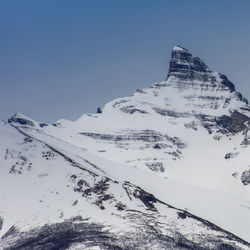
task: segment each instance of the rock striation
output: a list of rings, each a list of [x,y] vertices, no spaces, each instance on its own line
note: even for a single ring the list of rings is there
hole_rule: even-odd
[[[202,60],[198,57],[192,54],[186,49],[180,46],[173,47],[170,63],[169,70],[166,80],[167,81],[170,77],[174,77],[182,81],[191,82],[195,81],[206,82],[210,82],[212,86],[219,82],[215,75]],[[218,74],[219,81],[221,81],[221,84],[228,88],[231,92],[235,91],[235,87],[233,83],[229,81],[226,75]]]

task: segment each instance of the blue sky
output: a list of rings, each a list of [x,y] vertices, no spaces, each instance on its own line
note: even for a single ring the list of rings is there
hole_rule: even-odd
[[[96,108],[117,97],[131,95],[135,89],[149,86],[153,83],[163,81],[168,71],[171,49],[178,44],[188,49],[202,58],[211,69],[226,74],[240,92],[250,100],[250,1],[246,0],[174,0],[81,0],[0,0],[0,119],[6,120],[16,112],[21,112],[39,121],[52,122],[60,118],[76,120],[81,114],[95,112]]]

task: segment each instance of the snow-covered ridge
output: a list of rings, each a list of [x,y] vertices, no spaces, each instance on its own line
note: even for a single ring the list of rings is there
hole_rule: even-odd
[[[244,238],[244,228],[248,226],[248,202],[220,193],[194,187],[177,181],[163,179],[146,172],[100,158],[50,136],[32,131],[26,132],[21,134],[7,124],[2,126],[0,130],[1,138],[5,139],[7,150],[0,148],[4,153],[5,157],[1,161],[1,190],[8,190],[8,196],[1,194],[1,217],[3,221],[2,234],[6,235],[0,240],[0,244],[5,250],[9,247],[19,247],[24,249],[25,244],[39,244],[39,234],[46,236],[46,228],[49,229],[49,239],[55,234],[57,241],[52,244],[57,244],[59,231],[65,234],[67,227],[74,228],[75,222],[84,229],[87,227],[94,230],[93,236],[89,230],[91,247],[101,240],[102,231],[98,231],[100,226],[109,228],[106,240],[116,234],[116,240],[121,248],[128,246],[139,249],[141,242],[145,242],[146,246],[160,248],[168,247],[178,249],[181,245],[193,249],[203,245],[208,249],[225,246],[236,246],[240,249],[248,249],[247,243],[201,218],[194,216],[189,212],[195,210],[197,216],[213,218],[219,225],[224,225],[226,229]],[[185,209],[179,210],[164,203],[166,200]],[[131,236],[125,243],[119,237],[130,232]],[[241,225],[233,228],[228,217]],[[213,203],[215,211],[204,209]],[[44,238],[43,242],[49,246],[52,242]],[[79,229],[75,228],[74,235],[81,235]],[[141,231],[152,236],[143,238]],[[81,247],[85,246],[84,236],[81,240]],[[157,235],[162,235],[161,240],[157,239]],[[134,242],[137,236],[141,241]],[[153,194],[148,193],[143,190],[150,190]],[[13,200],[19,205],[13,206]],[[230,208],[225,211],[225,204]],[[241,216],[236,216],[240,210]],[[99,235],[99,241],[94,235]],[[197,202],[203,204],[198,206]],[[87,224],[82,224],[85,220]],[[148,237],[149,241],[145,241]]]

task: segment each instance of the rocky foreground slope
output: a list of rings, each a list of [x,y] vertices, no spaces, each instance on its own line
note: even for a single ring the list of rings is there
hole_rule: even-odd
[[[21,114],[16,114],[7,121],[0,124],[0,248],[5,249],[250,249],[250,193],[249,134],[250,107],[247,100],[239,93],[225,75],[211,71],[202,60],[181,47],[177,46],[172,51],[169,72],[165,81],[144,89],[139,89],[130,97],[116,99],[98,109],[96,114],[85,114],[76,121],[60,120],[53,124],[39,123]]]

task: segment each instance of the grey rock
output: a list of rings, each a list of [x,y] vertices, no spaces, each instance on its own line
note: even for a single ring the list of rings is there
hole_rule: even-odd
[[[34,124],[32,121],[31,121],[27,119],[21,117],[20,118],[18,114],[13,115],[11,118],[8,119],[8,123],[16,123],[21,125],[32,126],[33,128]]]
[[[247,170],[243,172],[241,176],[241,180],[244,185],[249,185],[250,183],[250,170]]]

